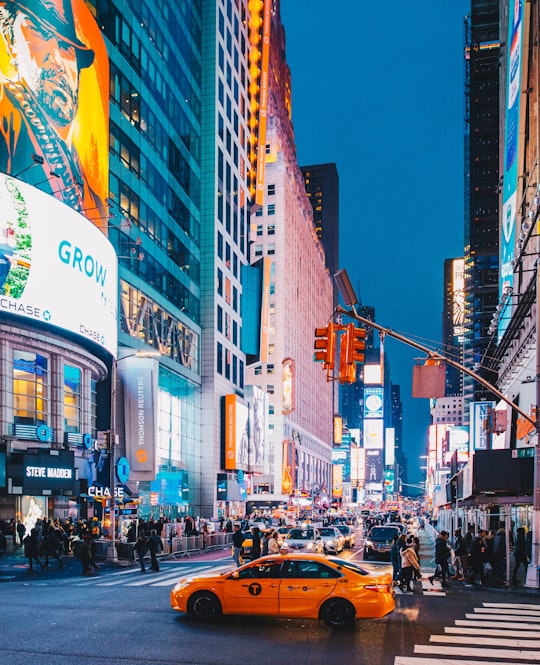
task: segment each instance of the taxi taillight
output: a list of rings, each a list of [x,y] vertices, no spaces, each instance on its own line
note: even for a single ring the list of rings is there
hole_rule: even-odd
[[[389,593],[391,588],[390,585],[386,584],[372,584],[368,585],[365,585],[365,589],[372,590],[376,592],[383,593]]]

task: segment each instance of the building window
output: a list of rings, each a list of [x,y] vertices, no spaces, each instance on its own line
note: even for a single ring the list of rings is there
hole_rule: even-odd
[[[270,196],[275,195],[275,184],[268,184],[267,187],[267,194]]]
[[[272,224],[272,225],[269,224],[267,228],[267,234],[270,235],[274,235],[275,233],[275,225]]]
[[[81,432],[81,410],[82,398],[81,391],[82,385],[80,368],[72,366],[66,365],[64,367],[64,432],[77,433]]]
[[[267,384],[266,391],[269,394],[274,394],[274,385],[272,384]]]
[[[221,375],[223,374],[223,348],[222,344],[218,342],[217,345],[217,366],[216,364],[217,373]]]
[[[256,232],[257,236],[262,236],[263,234],[263,226],[261,225],[257,225],[257,230]]]
[[[217,327],[218,331],[222,333],[223,331],[223,310],[221,306],[217,306]]]
[[[262,366],[260,365],[256,365],[254,369],[254,375],[261,375],[262,373]]]
[[[270,204],[268,205],[267,214],[270,215],[275,215],[275,204]]]
[[[275,406],[273,404],[269,404],[268,409],[268,414],[270,415],[274,415],[275,411]]]
[[[261,208],[257,209],[257,210],[255,214],[257,216],[262,216],[263,213],[262,208]]]
[[[268,244],[267,249],[267,254],[270,255],[274,255],[275,253],[275,244],[271,243],[272,244]]]
[[[255,251],[255,256],[262,256],[263,254],[263,249],[262,245],[256,245],[255,248],[254,253]]]
[[[15,350],[13,358],[13,388],[14,410],[14,423],[32,425],[47,424],[48,406],[48,375],[47,358],[36,353]]]
[[[275,368],[274,364],[267,364],[267,373],[269,374],[273,374],[275,370]]]

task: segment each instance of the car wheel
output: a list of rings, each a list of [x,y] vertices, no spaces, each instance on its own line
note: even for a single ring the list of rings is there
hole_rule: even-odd
[[[188,605],[188,613],[193,616],[198,620],[204,622],[208,622],[219,618],[222,612],[221,605],[218,599],[213,593],[206,591],[201,591],[194,594],[190,599]]]
[[[340,599],[331,599],[322,606],[320,615],[327,626],[334,628],[344,628],[354,625],[355,615],[355,611],[351,604],[344,600]]]

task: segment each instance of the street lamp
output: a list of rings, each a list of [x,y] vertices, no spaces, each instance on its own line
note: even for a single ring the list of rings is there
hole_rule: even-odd
[[[111,495],[109,516],[110,518],[110,542],[107,557],[107,562],[112,563],[118,563],[118,557],[116,547],[116,498],[115,494],[116,476],[115,462],[116,456],[115,451],[118,443],[117,426],[117,394],[118,362],[127,358],[133,357],[146,358],[161,358],[160,351],[123,349],[113,361],[111,371],[111,396],[110,419],[109,446],[109,454],[110,474],[109,478]]]

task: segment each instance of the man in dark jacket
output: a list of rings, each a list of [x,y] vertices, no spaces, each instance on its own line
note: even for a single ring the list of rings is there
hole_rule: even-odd
[[[242,546],[244,539],[244,535],[241,530],[239,524],[235,524],[232,538],[233,546],[233,556],[237,567],[241,565],[241,554]]]
[[[446,531],[441,531],[437,537],[435,545],[435,555],[436,571],[434,575],[428,578],[432,585],[435,577],[440,577],[442,587],[448,586],[447,581],[449,574],[449,567],[448,562],[451,552],[448,543],[449,533]]]
[[[521,564],[523,564],[526,578],[529,561],[527,554],[526,538],[525,533],[525,527],[518,527],[514,547],[514,556],[515,562],[512,577],[512,584],[517,585],[517,573]]]
[[[161,553],[163,549],[161,538],[157,534],[156,530],[153,529],[148,540],[148,548],[150,552],[151,562],[151,570],[157,572],[160,570],[157,555]]]

